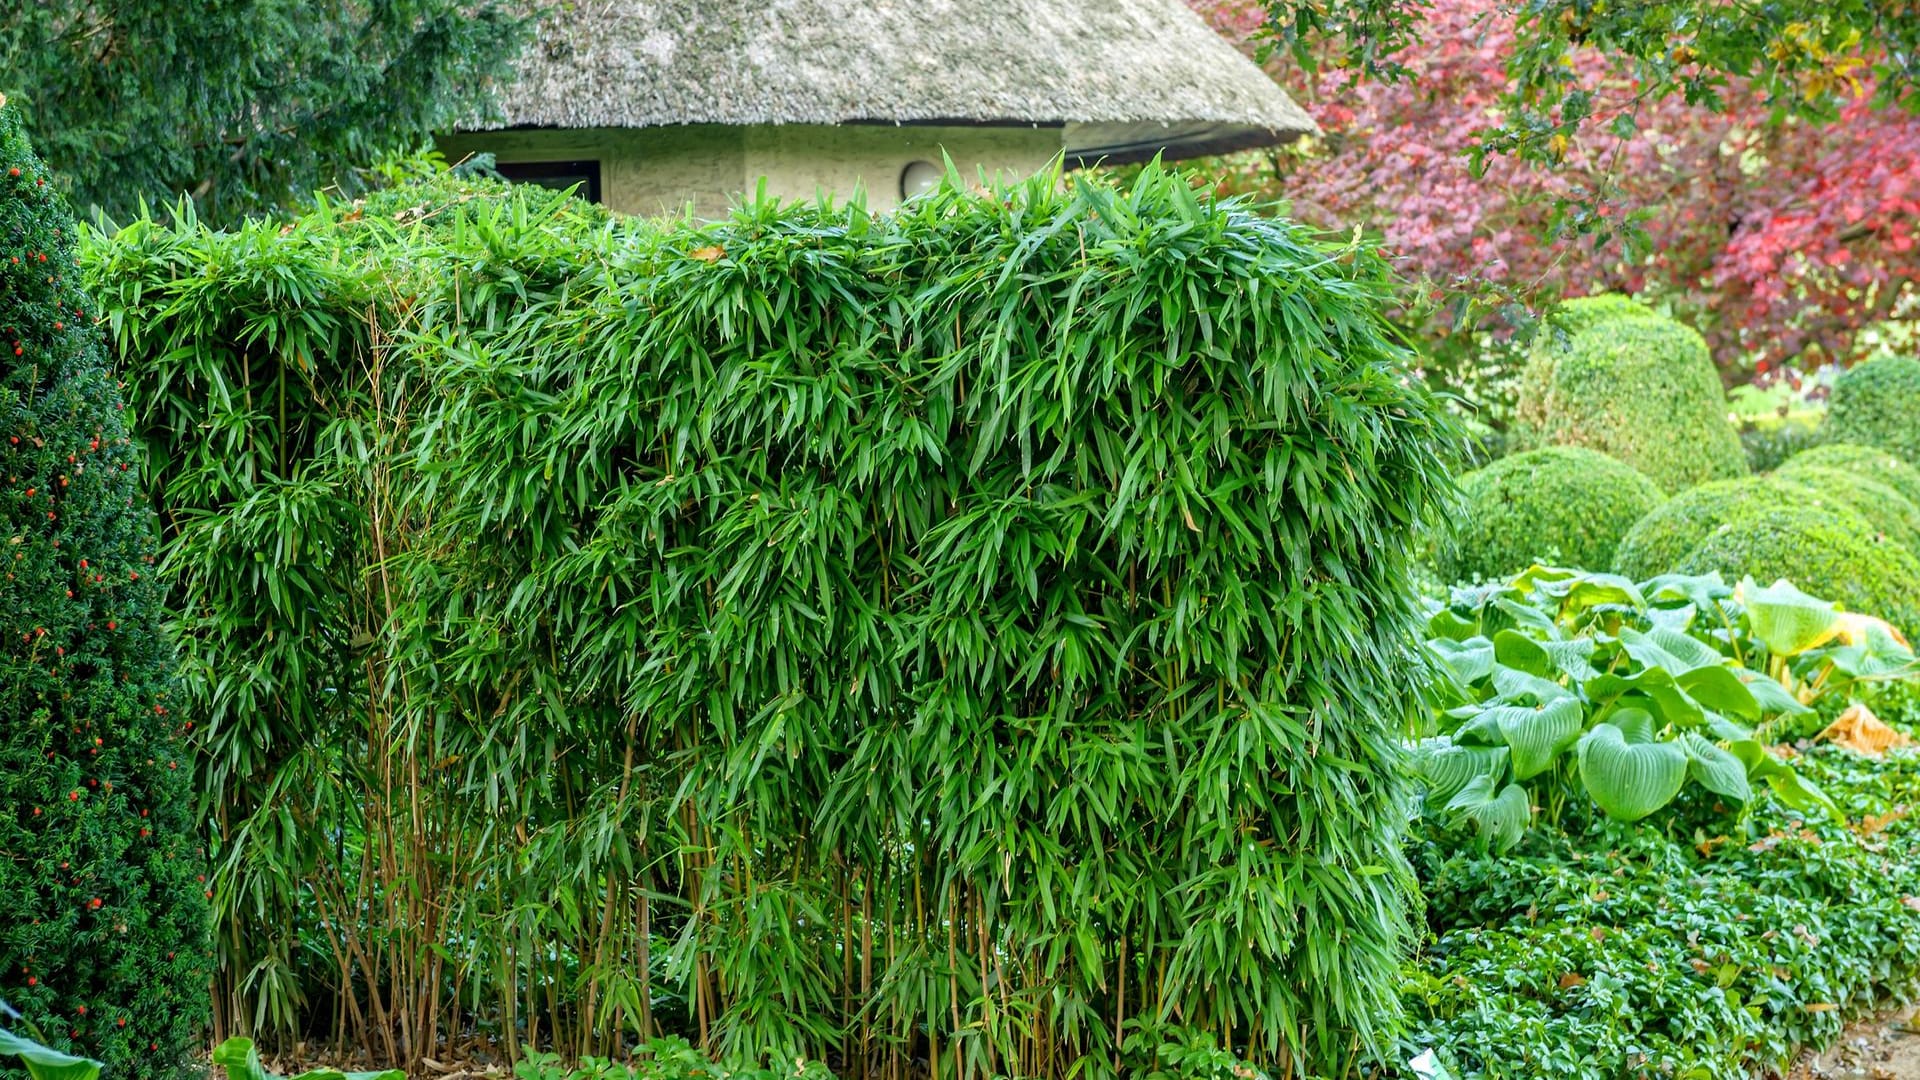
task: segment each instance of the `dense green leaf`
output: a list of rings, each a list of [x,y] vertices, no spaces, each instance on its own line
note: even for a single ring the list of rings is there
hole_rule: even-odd
[[[1668,805],[1679,791],[1688,774],[1689,756],[1672,743],[1650,742],[1628,743],[1619,728],[1605,723],[1590,730],[1579,742],[1578,755],[1583,784],[1594,800],[1608,815],[1623,821],[1636,821]]]
[[[1478,834],[1489,839],[1497,850],[1508,850],[1525,834],[1531,818],[1531,808],[1525,790],[1515,782],[1496,788],[1497,778],[1489,774],[1483,774],[1474,778],[1448,802],[1447,808],[1457,819],[1471,824]]]
[[[14,1057],[19,1059],[31,1080],[97,1080],[103,1067],[100,1062],[63,1053],[17,1035],[4,1029],[0,1029],[0,1057]]]
[[[1688,775],[1703,787],[1715,793],[1745,803],[1750,797],[1747,767],[1738,757],[1695,733],[1687,732],[1681,734],[1676,741],[1688,758]]]

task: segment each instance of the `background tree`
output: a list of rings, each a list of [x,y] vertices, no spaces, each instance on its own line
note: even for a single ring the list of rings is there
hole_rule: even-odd
[[[1487,340],[1528,322],[1528,310],[1558,295],[1622,291],[1651,295],[1706,333],[1725,374],[1797,360],[1852,359],[1867,343],[1861,331],[1890,319],[1912,320],[1920,303],[1920,115],[1879,104],[1879,74],[1854,69],[1855,82],[1826,88],[1822,101],[1838,112],[1778,110],[1763,80],[1727,75],[1714,99],[1690,100],[1684,85],[1663,94],[1639,80],[1635,58],[1594,47],[1572,49],[1560,69],[1563,88],[1578,87],[1584,121],[1525,152],[1495,153],[1516,87],[1514,66],[1528,39],[1500,0],[1438,0],[1418,7],[1401,48],[1376,63],[1394,77],[1372,78],[1364,65],[1340,66],[1346,41],[1325,42],[1312,66],[1274,65],[1323,127],[1324,137],[1287,152],[1239,159],[1222,174],[1226,186],[1292,200],[1295,214],[1332,227],[1377,229],[1423,292],[1407,313],[1453,376],[1468,383],[1502,369]],[[1195,8],[1253,52],[1270,28],[1268,7],[1258,0],[1195,0]],[[1626,243],[1596,243],[1624,225]]]
[[[192,809],[190,748],[182,741],[184,722],[168,710],[173,664],[151,571],[154,538],[118,385],[109,369],[93,308],[74,280],[74,224],[23,134],[18,111],[0,99],[0,564],[0,902],[0,994],[55,1047],[102,1060],[112,1076],[170,1076],[182,1071],[200,1049],[207,1010],[207,906],[199,834]]]
[[[349,168],[417,148],[430,133],[487,109],[491,81],[504,73],[521,39],[523,19],[498,0],[321,0],[207,0],[185,15],[175,0],[23,0],[0,23],[0,91],[9,94],[76,204],[124,217],[140,200],[167,201],[183,193],[196,199],[203,219],[225,220],[290,201],[329,184],[353,181]]]

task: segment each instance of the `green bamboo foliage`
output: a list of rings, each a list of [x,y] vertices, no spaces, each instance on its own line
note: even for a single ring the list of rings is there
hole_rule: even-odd
[[[1382,263],[1149,170],[1128,190],[1077,177],[980,194],[949,187],[884,218],[854,208],[750,206],[719,225],[607,223],[545,196],[434,188],[350,215],[324,207],[285,233],[134,226],[94,250],[90,273],[110,291],[170,530],[169,562],[206,712],[209,813],[219,824],[220,1020],[235,1033],[326,1029],[403,1063],[469,1031],[579,1054],[617,1054],[671,1033],[727,1061],[825,1059],[842,1077],[1135,1075],[1209,1047],[1292,1076],[1341,1069],[1392,1029],[1411,884],[1399,851],[1398,736],[1419,705],[1407,552],[1449,489],[1439,450],[1451,436],[1377,314],[1385,295]]]

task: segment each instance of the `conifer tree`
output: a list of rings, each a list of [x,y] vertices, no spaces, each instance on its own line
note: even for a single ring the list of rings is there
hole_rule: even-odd
[[[202,1044],[207,1002],[207,909],[202,848],[193,817],[187,723],[168,708],[174,654],[161,629],[160,592],[153,579],[154,533],[119,387],[109,366],[96,312],[77,285],[74,220],[22,131],[17,109],[0,99],[0,884],[0,994],[54,1047],[102,1060],[113,1078],[179,1074]]]

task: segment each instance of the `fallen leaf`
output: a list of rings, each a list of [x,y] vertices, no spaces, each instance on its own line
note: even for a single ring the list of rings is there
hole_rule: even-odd
[[[1576,973],[1566,973],[1559,977],[1559,989],[1564,990],[1569,990],[1585,984],[1589,980]]]
[[[1910,746],[1914,742],[1909,736],[1886,725],[1864,704],[1854,703],[1815,737],[1815,741],[1827,741],[1867,756],[1880,757],[1889,749]]]
[[[693,250],[688,253],[689,257],[696,260],[708,263],[716,262],[725,256],[725,252],[723,248],[717,245],[708,245]]]

